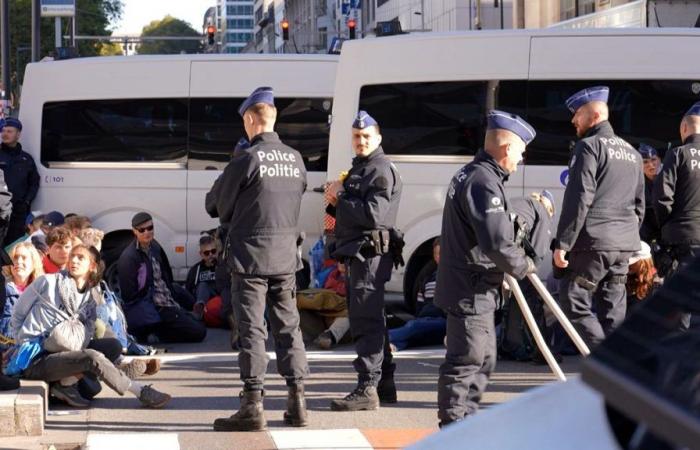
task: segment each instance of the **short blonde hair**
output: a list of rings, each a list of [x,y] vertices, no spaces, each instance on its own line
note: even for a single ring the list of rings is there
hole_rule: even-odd
[[[86,228],[79,231],[78,236],[84,245],[90,247],[90,246],[100,249],[104,238],[104,231],[94,228]]]
[[[550,216],[550,217],[554,216],[554,206],[549,200],[549,199],[537,192],[530,193],[530,197],[536,201],[541,203],[545,208]]]
[[[30,284],[40,276],[44,275],[43,265],[41,256],[37,250],[31,242],[22,242],[17,244],[10,250],[9,255],[13,262],[19,248],[25,248],[29,253],[33,268],[28,280],[28,284]],[[11,269],[12,265],[2,267],[2,272],[7,280],[12,280],[13,277]]]

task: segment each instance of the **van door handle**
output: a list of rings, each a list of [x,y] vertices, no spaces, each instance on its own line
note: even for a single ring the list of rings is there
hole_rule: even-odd
[[[325,191],[325,187],[326,186],[322,185],[321,186],[313,188],[312,191],[315,192],[320,193],[324,193]]]
[[[218,170],[218,168],[214,166],[207,166],[206,165],[205,170],[210,171],[214,170]]]

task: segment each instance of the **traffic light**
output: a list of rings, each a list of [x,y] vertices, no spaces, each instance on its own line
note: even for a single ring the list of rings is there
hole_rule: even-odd
[[[281,25],[282,33],[282,37],[284,41],[288,41],[289,39],[289,22],[287,19],[283,19],[280,24]]]
[[[349,39],[355,39],[356,37],[356,23],[355,19],[349,19],[347,22],[349,37]]]
[[[207,26],[207,31],[208,45],[213,46],[215,43],[215,39],[216,27],[212,25]]]

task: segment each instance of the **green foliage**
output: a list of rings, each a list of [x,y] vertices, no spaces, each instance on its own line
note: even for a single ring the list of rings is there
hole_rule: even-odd
[[[32,0],[9,0],[10,16],[10,64],[12,76],[13,91],[18,93],[17,84],[22,82],[24,74],[24,66],[31,61],[31,28]],[[122,12],[122,0],[76,0],[76,6],[77,34],[82,35],[102,36],[111,35],[110,24],[116,23]],[[54,18],[41,18],[40,55],[39,59],[53,54],[55,47],[55,23]],[[80,56],[96,56],[101,54],[103,46],[109,43],[89,40],[90,41],[78,41],[78,51]],[[62,17],[62,34],[67,36],[70,32],[70,20]],[[63,46],[69,45],[64,41]]]
[[[202,36],[190,24],[180,19],[168,15],[161,20],[155,20],[143,28],[141,36],[186,36],[197,37]],[[197,53],[201,51],[202,47],[202,43],[198,40],[155,40],[153,41],[146,41],[139,45],[137,49],[138,54],[178,54],[183,52],[188,53]]]

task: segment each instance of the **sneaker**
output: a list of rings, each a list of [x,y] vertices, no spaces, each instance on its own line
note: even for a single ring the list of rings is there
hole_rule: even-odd
[[[155,374],[158,373],[161,367],[161,363],[159,359],[153,358],[152,359],[148,359],[146,363],[146,369],[144,374],[150,376]]]
[[[335,339],[333,335],[329,330],[325,330],[315,339],[314,344],[321,349],[325,350],[329,350],[334,347],[336,343]]]
[[[143,376],[147,369],[147,365],[146,361],[139,359],[133,359],[127,363],[122,363],[117,367],[121,370],[132,380],[137,378]]]
[[[76,386],[77,385],[63,386],[58,383],[56,383],[51,386],[50,391],[51,396],[60,400],[72,407],[79,408],[85,408],[90,406],[90,402],[81,396]]]
[[[336,411],[347,411],[370,410],[375,410],[379,408],[379,399],[376,388],[374,386],[368,385],[364,386],[360,385],[352,392],[342,399],[336,399],[331,402],[331,410]]]
[[[141,393],[138,398],[142,405],[148,408],[158,409],[163,407],[171,400],[171,396],[165,393],[162,393],[151,387],[151,385],[147,385],[142,388]]]

